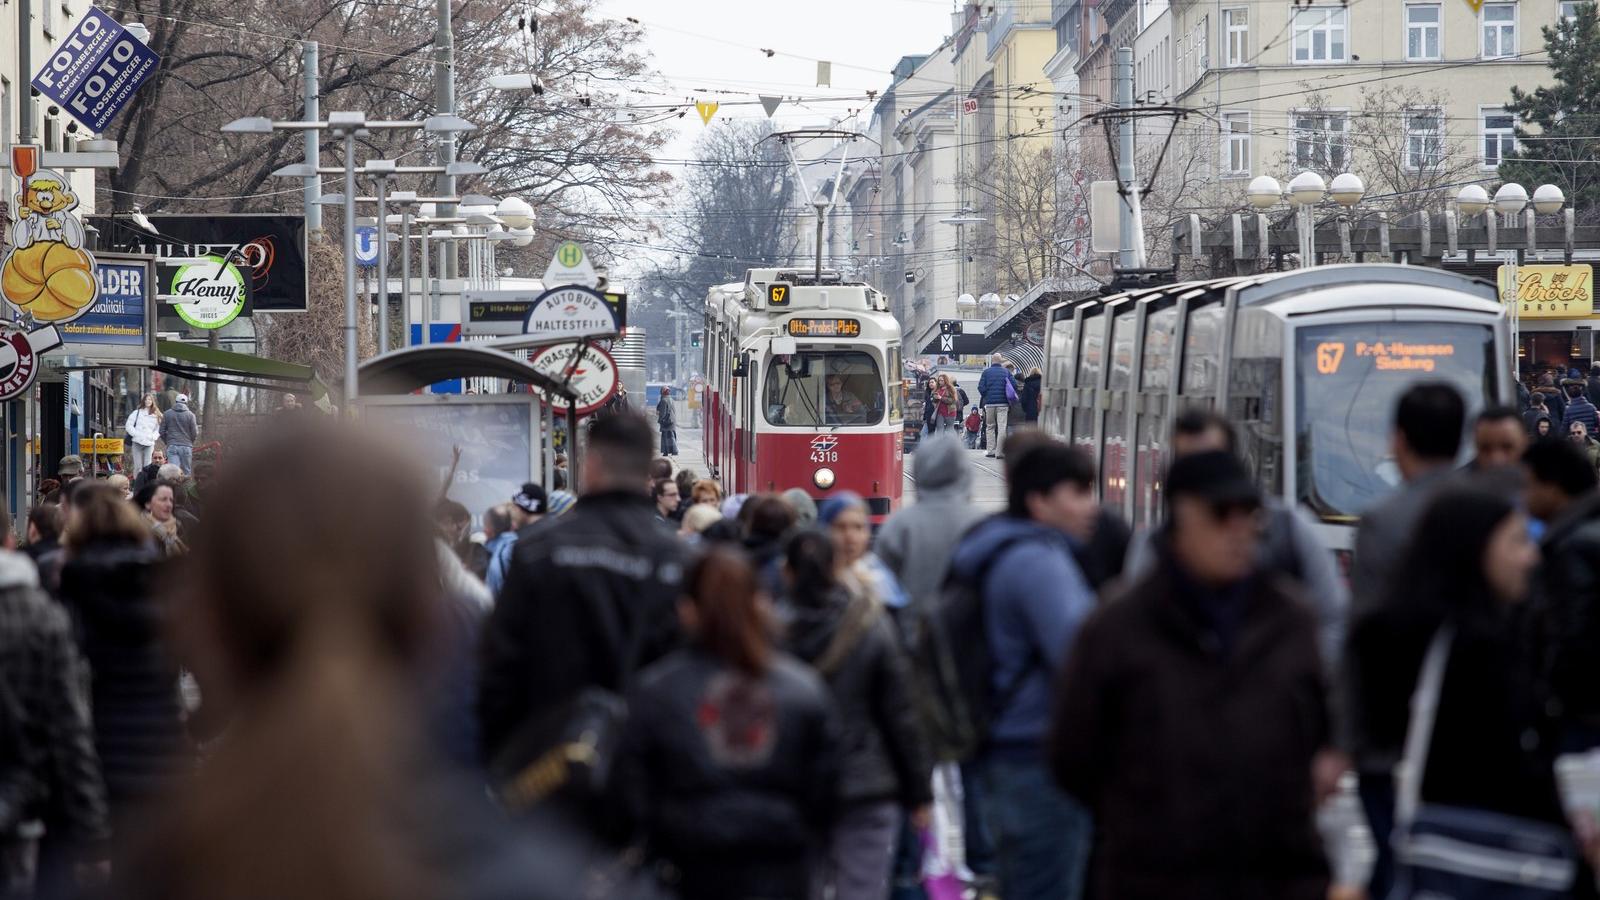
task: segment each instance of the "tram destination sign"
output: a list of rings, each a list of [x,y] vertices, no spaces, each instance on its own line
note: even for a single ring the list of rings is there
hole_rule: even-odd
[[[796,318],[788,321],[788,334],[795,337],[837,337],[852,338],[859,337],[861,333],[861,324],[859,320],[851,318]]]

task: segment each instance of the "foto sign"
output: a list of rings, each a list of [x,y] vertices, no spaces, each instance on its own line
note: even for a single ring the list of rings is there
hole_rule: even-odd
[[[91,132],[101,134],[138,89],[154,72],[160,61],[157,55],[107,14],[91,6],[32,80],[32,85],[52,100]]]
[[[530,360],[530,364],[538,371],[560,382],[566,382],[576,394],[576,413],[580,416],[588,415],[598,410],[615,395],[620,384],[620,375],[616,363],[607,351],[591,344],[583,344],[583,351],[580,357],[578,344],[564,344],[546,349]],[[536,385],[531,385],[532,391],[542,403],[548,404],[553,401]],[[554,402],[557,409],[566,409],[565,400],[556,397]]]
[[[579,285],[589,288],[595,288],[599,282],[598,274],[582,245],[574,241],[565,241],[557,247],[542,280],[545,287],[554,287],[564,285]]]

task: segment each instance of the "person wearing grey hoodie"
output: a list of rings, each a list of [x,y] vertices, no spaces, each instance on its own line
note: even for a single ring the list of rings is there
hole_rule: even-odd
[[[877,537],[874,550],[897,579],[913,605],[926,603],[936,596],[944,582],[955,547],[965,533],[984,516],[972,503],[972,470],[960,441],[944,431],[922,442],[913,458],[917,502],[894,513],[886,520]]]
[[[187,394],[179,394],[169,411],[162,417],[159,428],[159,435],[166,447],[167,455],[172,462],[179,465],[185,475],[192,474],[194,444],[199,440],[199,427],[197,419],[188,406],[189,399]]]

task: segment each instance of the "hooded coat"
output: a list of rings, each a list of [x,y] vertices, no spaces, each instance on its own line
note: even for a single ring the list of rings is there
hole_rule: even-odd
[[[199,428],[197,420],[193,413],[183,401],[175,401],[171,409],[162,417],[159,429],[159,436],[166,446],[192,446],[199,440]]]
[[[839,714],[841,730],[840,800],[849,804],[895,801],[908,810],[931,802],[931,759],[911,697],[911,673],[897,636],[881,605],[858,631],[846,655],[828,671],[819,671],[831,690]],[[826,596],[790,604],[787,647],[801,660],[816,666],[827,654],[841,628],[846,625],[852,597],[845,591],[837,588]]]
[[[892,514],[880,529],[873,549],[894,575],[913,604],[925,603],[936,596],[945,579],[956,546],[961,537],[983,516],[972,504],[971,469],[961,442],[949,435],[937,435],[922,443],[913,458],[917,495],[915,503]]]
[[[148,544],[93,543],[74,551],[61,568],[60,597],[77,622],[82,649],[91,671],[91,696],[95,738],[114,817],[121,818],[130,808],[165,791],[193,760],[179,704],[178,668],[164,644],[166,605],[153,585],[158,563],[154,546]]]

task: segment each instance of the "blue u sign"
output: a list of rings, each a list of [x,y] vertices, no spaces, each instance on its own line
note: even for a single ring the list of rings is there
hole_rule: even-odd
[[[358,226],[355,230],[354,236],[355,242],[355,258],[357,263],[363,266],[370,266],[375,264],[378,258],[378,233],[375,226]]]

